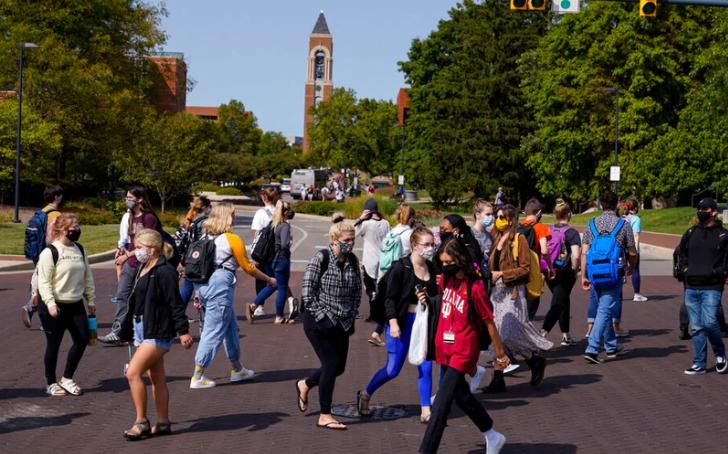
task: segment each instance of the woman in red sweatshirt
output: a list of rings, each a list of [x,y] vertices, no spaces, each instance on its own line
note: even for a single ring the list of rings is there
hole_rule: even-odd
[[[442,295],[430,301],[424,291],[418,291],[418,299],[425,304],[430,304],[430,310],[436,323],[430,325],[429,334],[431,338],[429,355],[433,356],[442,369],[442,378],[432,411],[432,415],[420,448],[420,453],[432,453],[437,452],[453,400],[462,409],[480,430],[486,442],[488,454],[497,454],[505,443],[505,436],[493,430],[493,422],[486,411],[472,394],[464,376],[475,372],[480,350],[478,331],[487,329],[496,352],[498,364],[504,367],[510,362],[504,352],[488,303],[488,297],[481,278],[475,272],[467,249],[456,239],[449,239],[443,246],[439,256],[444,276],[440,287]]]

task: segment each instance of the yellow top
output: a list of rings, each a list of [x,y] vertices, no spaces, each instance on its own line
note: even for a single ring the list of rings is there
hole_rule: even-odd
[[[216,258],[215,263],[229,269],[234,270],[239,266],[249,275],[254,276],[257,270],[256,266],[248,259],[247,252],[243,240],[236,234],[228,232],[215,238],[216,252]],[[236,264],[234,265],[231,260],[225,260],[232,256],[235,260]]]

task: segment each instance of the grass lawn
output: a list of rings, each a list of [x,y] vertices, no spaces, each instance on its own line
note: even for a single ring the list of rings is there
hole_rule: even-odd
[[[119,225],[110,224],[108,225],[90,225],[82,226],[82,235],[80,241],[88,255],[107,251],[116,248],[117,243],[119,236]],[[25,224],[0,223],[0,254],[6,254],[23,255],[25,228]]]
[[[652,232],[676,234],[682,234],[686,231],[690,224],[691,219],[695,216],[695,208],[687,207],[676,207],[678,208],[657,209],[643,210],[638,213],[642,222],[642,230]],[[586,226],[589,220],[602,212],[583,214],[573,216],[571,224],[577,226]],[[543,215],[543,222],[548,223],[553,223],[553,216]]]

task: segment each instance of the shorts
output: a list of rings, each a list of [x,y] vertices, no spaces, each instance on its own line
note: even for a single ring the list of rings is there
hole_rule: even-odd
[[[155,347],[168,351],[171,349],[171,345],[172,341],[169,339],[145,339],[143,336],[143,324],[142,317],[135,318],[134,319],[134,346],[137,347],[143,343],[150,344]]]

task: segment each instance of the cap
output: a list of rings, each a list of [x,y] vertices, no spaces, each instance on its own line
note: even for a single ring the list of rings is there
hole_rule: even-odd
[[[372,212],[378,212],[378,204],[375,198],[370,198],[365,201],[364,208],[364,210],[368,210]]]
[[[699,202],[698,207],[700,209],[708,209],[715,210],[719,209],[714,199],[707,197],[709,198],[704,198]]]

